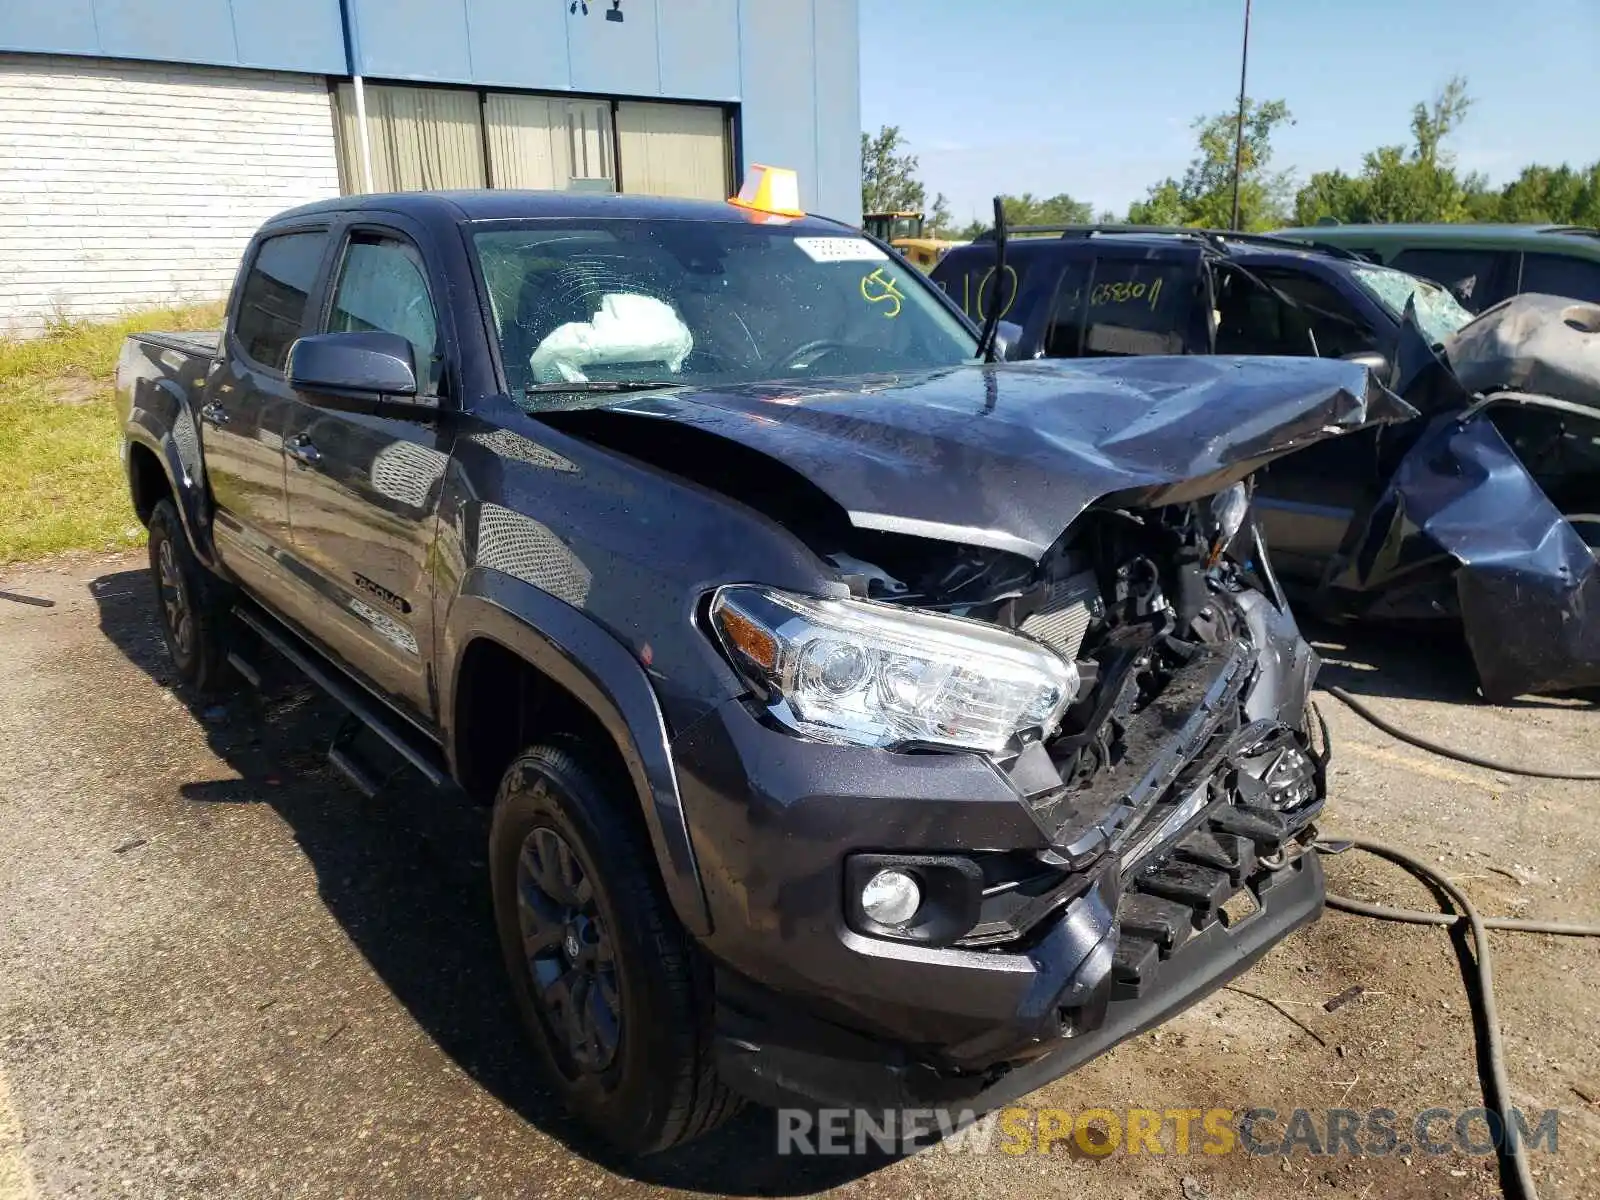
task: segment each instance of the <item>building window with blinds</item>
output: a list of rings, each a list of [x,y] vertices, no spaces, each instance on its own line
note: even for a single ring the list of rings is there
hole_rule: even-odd
[[[694,105],[620,101],[617,106],[617,123],[622,177],[625,190],[632,193],[719,200],[728,198],[732,187],[727,115],[720,108]]]
[[[366,84],[365,94],[374,191],[394,191],[492,187],[549,190],[617,190],[619,171],[623,190],[634,193],[709,199],[725,199],[731,188],[731,138],[728,115],[721,107],[569,98],[520,93]],[[335,92],[341,187],[346,194],[364,191],[353,85],[341,82]]]
[[[374,190],[380,192],[483,187],[487,186],[478,93],[468,90],[370,85],[364,87]],[[341,186],[346,193],[363,191],[360,146],[353,86],[341,83],[337,89]]]
[[[566,190],[576,187],[615,191],[615,153],[610,102],[568,100],[513,93],[489,93],[484,96],[483,111],[490,187]]]
[[[612,108],[609,102],[574,101],[567,104],[566,116],[571,155],[570,185],[595,190],[615,190],[616,156]]]

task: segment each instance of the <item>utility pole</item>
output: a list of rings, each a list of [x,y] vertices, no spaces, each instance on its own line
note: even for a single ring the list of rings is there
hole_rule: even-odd
[[[1251,0],[1245,0],[1245,16],[1241,60],[1241,70],[1233,172],[1231,229],[1237,232],[1240,228],[1240,182],[1242,151],[1243,123],[1245,118],[1247,61],[1251,10]]]

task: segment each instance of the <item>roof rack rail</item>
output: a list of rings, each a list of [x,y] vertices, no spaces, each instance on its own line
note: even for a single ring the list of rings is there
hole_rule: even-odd
[[[1600,238],[1600,228],[1575,225],[1560,225],[1546,228],[1539,232],[1546,234],[1552,234],[1565,236],[1594,237]]]
[[[1089,223],[1079,224],[1013,226],[1008,229],[1008,236],[1015,237],[1044,234],[1058,234],[1063,239],[1077,238],[1082,239],[1105,235],[1150,235],[1188,237],[1206,242],[1219,250],[1225,250],[1228,242],[1281,247],[1288,249],[1309,249],[1345,260],[1367,261],[1351,250],[1310,239],[1289,238],[1270,233],[1252,233],[1185,226],[1142,225],[1122,223]],[[974,243],[994,241],[993,229],[980,233]]]

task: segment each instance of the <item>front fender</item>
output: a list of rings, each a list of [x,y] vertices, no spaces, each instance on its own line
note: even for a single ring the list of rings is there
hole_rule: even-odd
[[[451,609],[440,650],[441,674],[440,687],[447,754],[456,769],[456,687],[465,650],[479,636],[497,642],[568,691],[598,719],[616,743],[632,779],[669,898],[680,921],[690,933],[703,938],[710,933],[710,919],[679,792],[664,718],[655,692],[643,668],[622,643],[580,611],[532,585],[496,570],[474,565],[465,575]]]

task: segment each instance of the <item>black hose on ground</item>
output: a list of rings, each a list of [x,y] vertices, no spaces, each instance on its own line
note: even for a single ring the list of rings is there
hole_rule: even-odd
[[[1403,729],[1377,713],[1361,700],[1339,686],[1330,686],[1324,689],[1378,729],[1403,742],[1446,758],[1503,773],[1527,777],[1559,780],[1600,781],[1600,770],[1552,770],[1514,765],[1445,746]]]
[[[1600,936],[1600,926],[1581,925],[1502,918],[1484,918],[1456,885],[1419,859],[1386,844],[1366,839],[1327,837],[1316,842],[1316,850],[1328,856],[1355,847],[1389,860],[1443,890],[1461,911],[1454,915],[1388,907],[1329,893],[1326,899],[1330,907],[1375,918],[1416,924],[1453,925],[1464,919],[1471,925],[1476,971],[1479,982],[1479,1003],[1474,1012],[1488,1057],[1489,1082],[1484,1099],[1500,1119],[1501,1134],[1497,1152],[1516,1184],[1522,1200],[1537,1200],[1537,1192],[1524,1150],[1514,1135],[1510,1112],[1510,1089],[1495,1001],[1487,931],[1491,929],[1587,937]]]
[[[1329,893],[1326,898],[1329,907],[1350,913],[1405,923],[1440,926],[1453,926],[1465,918],[1460,914],[1429,912],[1389,907]],[[1560,936],[1600,937],[1600,925],[1582,925],[1510,918],[1484,917],[1483,922],[1487,929],[1499,931],[1550,934]]]

